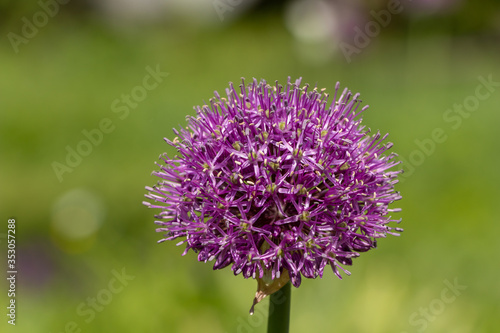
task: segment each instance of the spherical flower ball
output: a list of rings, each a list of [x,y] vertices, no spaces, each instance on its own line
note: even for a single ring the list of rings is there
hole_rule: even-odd
[[[392,143],[382,143],[388,135],[372,134],[361,125],[360,114],[368,108],[360,106],[359,94],[354,95],[346,89],[341,92],[337,83],[332,103],[327,103],[329,96],[324,90],[301,85],[301,79],[291,82],[289,78],[285,86],[254,80],[247,87],[243,80],[237,91],[232,83],[226,91],[227,99],[216,93],[210,104],[195,108],[197,116],[189,118],[187,128],[174,131],[178,137],[165,141],[177,149],[177,155],[173,157],[162,154],[159,170],[152,173],[160,179],[156,186],[147,187],[149,202],[144,203],[150,207],[162,209],[156,217],[157,231],[165,234],[160,242],[182,238],[178,245],[185,244],[185,255],[190,249],[198,253],[198,261],[213,261],[213,269],[221,269],[230,265],[235,275],[241,274],[246,278],[290,281],[296,287],[300,286],[302,277],[311,278],[322,277],[325,268],[329,266],[340,279],[340,269],[349,274],[343,266],[352,264],[352,259],[376,246],[376,240],[389,234],[397,235],[402,229],[387,226],[394,221],[388,213],[400,210],[388,208],[389,204],[402,198],[394,188],[400,170],[390,170],[399,163],[395,159],[396,154],[386,154]]]

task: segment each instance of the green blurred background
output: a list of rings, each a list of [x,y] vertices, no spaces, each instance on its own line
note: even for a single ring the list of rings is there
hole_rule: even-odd
[[[258,305],[254,317],[247,316],[257,282],[233,276],[230,270],[213,271],[210,264],[199,263],[192,252],[182,258],[183,248],[171,243],[155,244],[162,235],[155,233],[154,212],[141,204],[146,187],[157,181],[150,175],[159,154],[170,150],[162,137],[174,138],[171,128],[184,124],[192,109],[242,77],[284,82],[289,75],[332,92],[337,81],[358,93],[370,108],[364,115],[364,125],[388,133],[394,149],[402,158],[406,172],[397,186],[404,199],[393,206],[401,208],[403,235],[380,240],[378,249],[364,254],[349,269],[354,274],[339,281],[329,270],[322,279],[304,280],[299,289],[293,289],[291,332],[497,332],[500,309],[499,264],[499,215],[494,206],[498,204],[499,168],[498,129],[500,122],[500,6],[494,1],[477,2],[452,0],[426,1],[222,1],[185,0],[111,1],[4,1],[0,1],[0,149],[1,153],[0,192],[0,267],[7,272],[7,219],[16,218],[17,287],[16,292],[16,327],[7,324],[7,279],[0,281],[1,332],[265,332],[268,300]],[[143,90],[143,79],[154,69],[162,73],[155,88]],[[68,149],[81,150],[86,156],[75,157],[67,164]],[[94,133],[94,144],[90,144],[84,133]],[[120,99],[132,94],[130,105]],[[102,125],[108,133],[95,134]]]

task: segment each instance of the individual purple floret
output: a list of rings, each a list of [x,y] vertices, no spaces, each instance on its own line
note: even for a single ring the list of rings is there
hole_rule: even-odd
[[[196,117],[189,117],[188,127],[175,132],[178,136],[172,141],[164,139],[179,152],[172,158],[164,154],[159,157],[163,162],[153,174],[161,179],[156,186],[147,187],[149,202],[144,203],[150,207],[162,209],[157,216],[158,232],[164,233],[163,241],[184,237],[177,245],[186,244],[185,254],[191,249],[198,253],[198,261],[214,261],[214,269],[220,269],[230,265],[234,274],[271,281],[287,275],[296,288],[301,284],[301,277],[311,278],[322,277],[324,269],[328,265],[340,279],[340,270],[351,274],[340,265],[352,265],[352,259],[364,252],[376,247],[376,240],[389,234],[396,235],[403,229],[387,226],[391,222],[400,222],[387,215],[400,209],[389,209],[388,205],[402,197],[393,189],[401,170],[388,171],[398,163],[394,158],[397,154],[383,155],[393,143],[381,144],[388,135],[369,135],[358,116],[369,106],[360,107],[359,93],[354,95],[346,89],[340,91],[338,82],[331,105],[327,105],[328,96],[323,89],[300,87],[301,79],[291,82],[289,78],[285,86],[255,80],[246,87],[243,80],[238,93],[231,82],[225,98],[216,93],[209,106],[196,107]]]

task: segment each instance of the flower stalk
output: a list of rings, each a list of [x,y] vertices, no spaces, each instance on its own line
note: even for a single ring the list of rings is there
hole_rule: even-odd
[[[268,322],[268,326],[267,333],[288,333],[289,331],[290,314],[291,300],[291,283],[287,282],[278,292],[272,294],[270,298],[269,311]]]

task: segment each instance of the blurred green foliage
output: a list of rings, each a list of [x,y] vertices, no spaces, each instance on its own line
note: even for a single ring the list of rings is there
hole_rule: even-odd
[[[474,95],[481,76],[500,83],[499,45],[475,34],[459,35],[449,26],[438,29],[440,33],[421,34],[425,21],[414,21],[403,35],[384,37],[384,31],[349,64],[339,51],[322,63],[308,59],[300,48],[308,47],[297,42],[284,27],[280,12],[262,13],[229,23],[206,27],[182,20],[132,28],[112,27],[90,15],[79,19],[55,18],[15,54],[6,37],[0,50],[0,150],[3,156],[0,165],[0,215],[4,221],[13,216],[17,222],[17,258],[19,269],[17,292],[18,315],[16,328],[9,326],[3,313],[1,326],[20,332],[110,332],[265,332],[267,301],[257,306],[261,312],[252,317],[247,316],[257,282],[233,276],[230,270],[212,271],[211,264],[198,263],[193,252],[182,258],[182,249],[173,243],[155,244],[161,235],[155,233],[154,212],[141,205],[146,186],[157,182],[150,174],[159,154],[170,149],[161,138],[174,136],[170,128],[184,125],[186,115],[213,96],[214,89],[222,94],[229,81],[239,82],[240,77],[285,81],[287,77],[303,77],[303,81],[332,92],[336,81],[361,94],[363,101],[371,106],[364,116],[364,124],[375,131],[389,132],[394,151],[407,160],[420,149],[414,141],[432,138],[432,131],[440,127],[446,136],[410,175],[409,169],[398,187],[404,199],[393,206],[402,208],[404,235],[380,240],[378,249],[362,255],[349,270],[354,273],[340,281],[329,271],[323,279],[305,280],[299,289],[293,289],[291,332],[416,332],[423,328],[421,309],[439,305],[443,289],[455,280],[467,287],[454,301],[432,311],[424,332],[497,332],[500,292],[497,286],[499,217],[494,208],[499,184],[498,134],[500,94],[499,86],[469,114],[455,130],[443,117],[446,110]],[[53,162],[65,163],[68,147],[75,149],[86,138],[81,131],[97,129],[103,118],[109,118],[115,128],[59,181],[53,168]],[[170,74],[123,118],[113,111],[112,103],[142,84],[149,65]],[[62,213],[59,205],[75,189],[83,192],[87,201]],[[116,294],[119,283],[109,285],[124,268],[130,279]],[[20,29],[20,21],[11,17],[10,25],[3,25],[2,36]],[[4,279],[0,284],[2,307],[6,313],[7,285]],[[100,212],[81,211],[88,204]],[[479,4],[472,9],[483,16]],[[0,238],[2,250],[6,248],[5,238]],[[92,298],[99,300],[93,309]]]

